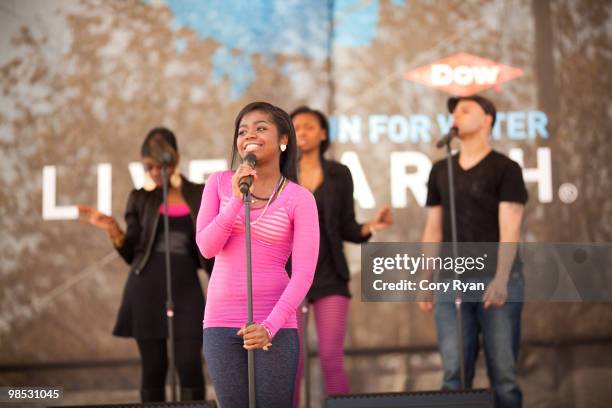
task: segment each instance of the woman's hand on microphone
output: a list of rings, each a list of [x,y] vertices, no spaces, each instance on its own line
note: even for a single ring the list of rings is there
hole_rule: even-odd
[[[250,165],[245,162],[241,164],[236,170],[232,178],[232,187],[234,196],[241,199],[243,195],[240,189],[240,182],[244,177],[253,176],[254,180],[253,181],[254,183],[257,177],[256,172]]]

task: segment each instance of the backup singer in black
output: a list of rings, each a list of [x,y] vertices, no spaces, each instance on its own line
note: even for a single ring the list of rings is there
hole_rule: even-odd
[[[195,242],[195,219],[199,210],[204,185],[191,183],[178,172],[179,159],[176,139],[173,133],[165,128],[154,128],[147,135],[141,147],[142,161],[146,171],[144,188],[130,192],[125,215],[127,230],[123,232],[115,219],[87,206],[79,206],[82,220],[107,231],[114,246],[120,255],[130,266],[130,270],[113,334],[117,336],[135,338],[138,344],[142,366],[141,401],[165,401],[165,381],[168,362],[166,340],[168,333],[165,305],[166,297],[164,233],[162,220],[163,212],[162,181],[160,153],[170,154],[168,206],[172,279],[172,289],[174,301],[175,359],[181,386],[181,400],[205,400],[205,393],[201,354],[202,346],[202,321],[204,306],[204,296],[196,270],[202,266],[209,274],[212,269],[212,261],[201,258]]]
[[[318,346],[326,395],[349,394],[350,388],[343,365],[344,343],[350,295],[348,285],[350,275],[348,265],[343,252],[343,241],[359,243],[368,241],[375,231],[387,228],[392,222],[391,212],[388,206],[379,209],[371,221],[364,224],[357,223],[354,210],[352,175],[347,167],[337,162],[325,159],[323,155],[329,146],[327,118],[320,112],[306,107],[301,107],[292,112],[291,116],[296,130],[297,142],[301,155],[299,166],[299,183],[310,190],[314,195],[317,205],[320,229],[320,243],[318,260],[313,284],[307,296],[314,312],[317,329]],[[299,388],[303,364],[301,352],[294,396],[294,408],[299,406]],[[302,335],[300,325],[300,340]]]

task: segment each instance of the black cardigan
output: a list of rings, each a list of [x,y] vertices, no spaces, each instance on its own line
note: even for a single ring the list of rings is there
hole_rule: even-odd
[[[320,225],[321,233],[325,233],[331,246],[330,250],[336,271],[344,280],[348,280],[350,275],[348,265],[343,250],[343,241],[358,243],[367,242],[372,235],[361,236],[362,224],[356,223],[353,197],[354,187],[350,170],[344,165],[334,161],[322,159],[322,166],[324,181],[320,188],[322,189],[324,222]]]
[[[132,190],[129,196],[125,214],[127,228],[122,246],[116,249],[121,256],[131,267],[131,271],[139,275],[149,258],[154,241],[157,225],[161,218],[159,208],[163,201],[163,193],[161,187],[149,192],[143,189]],[[182,176],[181,192],[183,197],[190,209],[190,213],[194,226],[194,232],[196,228],[196,220],[201,201],[204,185],[192,183]],[[200,265],[207,273],[211,274],[214,259],[210,260],[202,257],[198,250]]]

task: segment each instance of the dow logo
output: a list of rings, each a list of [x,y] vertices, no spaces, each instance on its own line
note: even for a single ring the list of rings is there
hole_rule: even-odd
[[[458,53],[433,63],[406,72],[405,78],[458,96],[464,96],[473,94],[489,88],[495,88],[499,91],[503,82],[509,81],[522,75],[523,70],[512,67],[490,60],[466,53]]]

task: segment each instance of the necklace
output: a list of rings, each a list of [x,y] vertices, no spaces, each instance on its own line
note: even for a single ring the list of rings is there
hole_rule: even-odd
[[[263,198],[259,197],[255,195],[252,193],[251,192],[251,196],[254,200],[252,201],[258,201],[256,200],[263,201],[271,199],[269,198],[271,197]]]
[[[279,193],[280,193],[280,188],[283,184],[285,180],[285,179],[284,175],[281,175],[279,182],[276,186],[273,192],[269,198],[262,212],[257,218],[257,219],[251,222],[251,226],[257,224],[262,217],[266,212],[273,198]]]

